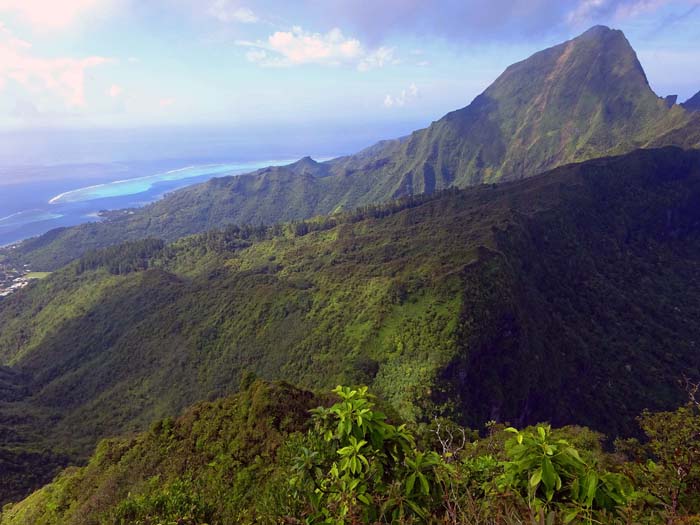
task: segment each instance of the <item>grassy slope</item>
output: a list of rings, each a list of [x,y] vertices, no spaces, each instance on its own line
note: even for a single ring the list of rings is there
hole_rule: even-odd
[[[169,240],[229,223],[268,223],[305,218],[384,201],[403,195],[426,193],[453,186],[466,187],[474,184],[530,177],[557,166],[607,155],[624,153],[639,147],[672,145],[700,147],[700,123],[679,105],[669,108],[651,89],[635,53],[621,32],[597,26],[575,39],[543,51],[510,67],[468,107],[455,111],[403,140],[386,141],[354,155],[319,164],[307,158],[287,167],[265,169],[246,176],[221,178],[174,193],[161,201],[111,221],[55,231],[23,244],[13,255],[39,269],[56,269],[91,248],[152,236]]]
[[[380,219],[371,218],[298,237],[286,233],[265,241],[244,243],[234,250],[208,247],[206,235],[182,240],[152,260],[151,269],[115,276],[100,268],[76,275],[76,265],[55,273],[0,304],[0,360],[22,374],[22,387],[0,405],[0,416],[14,431],[2,445],[7,450],[40,453],[48,448],[76,459],[87,455],[98,438],[145,428],[153,419],[175,414],[195,401],[234,392],[244,371],[319,388],[342,383],[369,383],[406,417],[419,417],[429,402],[447,403],[446,409],[473,426],[494,418],[522,424],[548,419],[559,425],[574,421],[613,433],[634,429],[633,419],[643,408],[669,407],[683,399],[676,382],[682,373],[700,374],[696,345],[700,312],[699,251],[700,153],[668,148],[566,167],[533,179],[451,193]]]

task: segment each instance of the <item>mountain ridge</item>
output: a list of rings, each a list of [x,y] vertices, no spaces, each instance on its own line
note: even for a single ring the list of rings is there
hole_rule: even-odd
[[[15,258],[37,269],[56,269],[87,250],[125,241],[154,236],[168,240],[231,223],[269,224],[335,213],[404,196],[484,183],[492,183],[532,176],[560,165],[632,151],[637,148],[667,146],[700,147],[700,125],[695,115],[679,105],[670,106],[652,91],[637,56],[622,32],[598,25],[578,37],[535,54],[511,66],[468,106],[449,113],[426,128],[399,139],[383,141],[353,155],[318,163],[307,157],[287,167],[266,168],[247,175],[217,179],[176,192],[130,215],[99,224],[90,224],[53,232],[22,244],[14,253]]]
[[[0,364],[10,366],[13,397],[0,404],[0,423],[11,429],[0,448],[83,460],[99,437],[144,429],[152,420],[175,414],[196,401],[234,393],[247,370],[265,379],[284,379],[306,387],[323,388],[341,384],[368,383],[404,417],[417,420],[441,406],[461,422],[476,427],[493,418],[523,425],[547,419],[558,425],[574,422],[616,435],[635,426],[634,419],[643,408],[667,408],[681,402],[684,395],[677,382],[681,374],[700,375],[695,344],[700,307],[700,152],[665,148],[564,166],[534,178],[443,192],[337,216],[267,228],[237,228],[198,235],[171,243],[139,242],[89,254],[70,266],[0,303]]]

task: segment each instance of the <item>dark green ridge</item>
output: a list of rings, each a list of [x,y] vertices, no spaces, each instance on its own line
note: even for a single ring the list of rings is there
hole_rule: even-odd
[[[679,377],[700,375],[698,345],[700,307],[700,152],[667,147],[565,166],[531,179],[467,189],[362,210],[337,219],[323,218],[266,229],[242,228],[196,235],[166,246],[155,240],[137,242],[91,254],[0,303],[0,364],[9,366],[7,394],[0,403],[2,450],[84,459],[99,438],[144,429],[155,419],[176,414],[194,402],[235,392],[246,370],[266,379],[284,379],[306,387],[325,388],[340,384],[367,383],[407,419],[421,419],[440,409],[475,428],[492,419],[522,424],[548,420],[558,425],[576,422],[613,435],[630,432],[641,409],[674,407],[683,400]]]
[[[203,402],[191,407],[177,420],[168,419],[156,422],[145,433],[106,440],[99,443],[85,468],[68,468],[59,475],[54,482],[31,496],[15,508],[0,508],[0,524],[5,525],[82,525],[102,523],[144,523],[136,520],[116,520],[115,516],[121,503],[141,493],[160,492],[160,488],[168,486],[179,492],[181,513],[185,514],[200,506],[209,514],[217,517],[217,524],[254,523],[260,509],[272,502],[266,497],[267,485],[279,485],[287,481],[279,478],[278,451],[289,434],[305,430],[309,425],[309,410],[324,402],[322,398],[285,384],[267,384],[257,381],[237,395],[211,402]],[[155,504],[165,514],[167,505]],[[207,495],[193,495],[201,490]]]
[[[647,438],[643,444],[633,439],[619,441],[613,454],[602,448],[603,435],[578,425],[555,428],[544,424],[518,430],[494,423],[483,436],[443,418],[419,425],[380,412],[384,402],[361,389],[338,387],[332,395],[320,395],[285,384],[260,381],[249,375],[236,395],[191,406],[178,419],[168,418],[153,423],[146,432],[100,441],[86,466],[67,468],[52,481],[22,500],[0,508],[0,525],[139,525],[162,524],[195,525],[334,523],[393,523],[397,525],[449,523],[525,523],[544,505],[550,523],[648,524],[694,523],[700,515],[700,450],[696,447],[700,429],[700,406],[690,403],[671,411],[641,414],[639,424]],[[342,461],[356,447],[358,457],[365,469]],[[548,472],[539,480],[531,473],[539,468]],[[340,497],[349,502],[349,508],[338,505]]]

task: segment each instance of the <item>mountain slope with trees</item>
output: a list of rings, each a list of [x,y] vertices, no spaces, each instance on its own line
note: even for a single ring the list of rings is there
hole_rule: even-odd
[[[52,470],[64,459],[84,460],[99,438],[146,428],[153,420],[175,414],[194,402],[235,392],[247,373],[321,389],[339,384],[369,384],[404,418],[417,421],[439,411],[475,428],[494,418],[521,426],[547,420],[556,425],[580,423],[613,435],[630,432],[641,409],[668,409],[684,400],[678,379],[700,375],[697,347],[700,309],[700,152],[668,147],[566,166],[530,179],[411,198],[342,215],[267,227],[234,227],[182,239],[169,245],[157,240],[140,241],[87,254],[78,261],[0,303],[0,363],[11,369],[0,405],[0,423],[7,427],[0,449],[16,466],[18,454],[48,454]],[[36,486],[34,477],[24,487]]]
[[[52,482],[16,505],[7,505],[0,513],[1,525],[59,525],[177,523],[182,525],[276,523],[342,524],[378,523],[514,524],[526,522],[623,524],[694,523],[700,516],[700,452],[695,444],[700,437],[700,411],[696,401],[671,412],[642,414],[638,421],[646,436],[644,443],[632,439],[616,441],[616,454],[603,452],[600,434],[575,426],[553,429],[547,424],[521,430],[493,424],[484,436],[441,418],[419,426],[384,414],[377,408],[377,400],[363,388],[336,387],[331,396],[320,396],[286,385],[254,381],[238,395],[194,406],[179,418],[155,422],[146,433],[102,441],[85,467],[67,469]]]
[[[632,151],[637,148],[673,145],[689,148],[700,148],[700,121],[678,104],[670,106],[652,91],[637,56],[621,31],[597,26],[572,40],[543,51],[507,68],[505,72],[467,107],[450,113],[424,129],[398,140],[384,141],[359,153],[319,164],[307,157],[289,166],[263,169],[249,175],[219,178],[173,193],[162,200],[129,214],[114,214],[108,221],[55,231],[26,242],[13,252],[14,258],[37,269],[56,269],[91,249],[149,237],[171,240],[231,223],[268,224],[323,215],[415,194],[431,193],[442,189],[526,178],[563,164]]]

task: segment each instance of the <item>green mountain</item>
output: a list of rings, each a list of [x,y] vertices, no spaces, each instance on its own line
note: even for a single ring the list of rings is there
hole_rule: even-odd
[[[219,178],[175,193],[143,209],[114,215],[106,223],[90,224],[52,232],[24,244],[12,254],[23,262],[30,262],[35,269],[56,269],[90,249],[151,236],[170,240],[230,223],[267,224],[328,214],[409,195],[435,192],[441,189],[525,178],[567,163],[628,152],[636,148],[665,146],[700,147],[700,123],[679,105],[670,106],[652,91],[634,51],[621,32],[598,26],[572,40],[540,52],[512,66],[468,106],[447,115],[423,129],[401,139],[382,142],[355,155],[319,164],[308,157],[286,167],[269,168],[244,176]]]
[[[270,227],[234,227],[189,237],[168,245],[152,239],[96,251],[0,303],[0,364],[7,366],[0,403],[0,459],[32,475],[13,484],[19,492],[35,487],[37,475],[51,476],[61,462],[85,459],[99,438],[143,429],[156,419],[176,414],[194,402],[233,393],[249,371],[265,379],[283,379],[315,389],[357,383],[369,384],[403,417],[412,421],[442,411],[474,427],[493,419],[522,425],[547,420],[559,425],[575,422],[615,435],[635,428],[634,418],[645,408],[664,409],[683,402],[679,377],[700,375],[697,340],[700,311],[700,152],[668,147],[561,167],[538,177],[407,199],[346,214]],[[47,472],[36,468],[40,456],[46,456]]]

